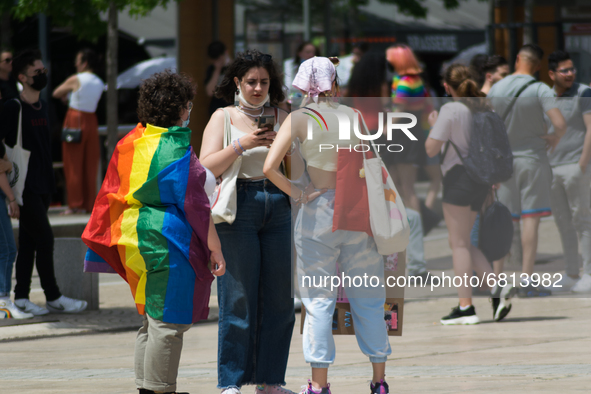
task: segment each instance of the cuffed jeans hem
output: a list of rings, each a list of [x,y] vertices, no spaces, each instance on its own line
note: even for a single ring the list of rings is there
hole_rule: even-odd
[[[371,363],[385,363],[387,360],[387,356],[379,357],[375,357],[371,356],[373,357],[369,357]]]
[[[141,388],[153,391],[168,392],[175,392],[176,390],[176,383],[172,385],[167,384],[163,384],[159,382],[150,382],[145,380],[141,381],[138,379],[136,379],[136,384],[137,388]]]
[[[231,385],[223,387],[224,386],[218,385],[217,384],[217,388],[223,390],[225,390],[233,388],[240,390],[241,387],[235,385]]]
[[[330,363],[314,362],[310,363],[310,364],[312,368],[329,368]]]
[[[286,386],[286,382],[271,383],[267,382],[248,382],[250,383],[245,383],[245,385],[265,386],[277,386],[281,387]]]

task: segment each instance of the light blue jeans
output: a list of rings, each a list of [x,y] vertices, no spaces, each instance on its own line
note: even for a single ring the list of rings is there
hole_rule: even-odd
[[[342,274],[351,277],[377,277],[376,286],[345,287],[346,294],[349,299],[356,337],[361,351],[374,363],[384,363],[391,351],[384,319],[384,307],[385,299],[383,255],[378,254],[374,240],[365,233],[340,230],[332,231],[334,207],[334,190],[330,190],[303,207],[298,214],[295,225],[295,243],[297,259],[298,283],[306,311],[303,333],[303,349],[305,360],[314,368],[327,368],[335,360],[335,346],[332,334],[333,316],[336,304],[337,288],[331,289],[330,283],[324,287],[313,288],[301,286],[303,276],[318,278],[337,275],[337,262]]]
[[[9,296],[11,289],[11,280],[13,268],[17,252],[11,222],[5,202],[6,197],[4,193],[0,190],[0,296]]]
[[[408,275],[411,276],[419,275],[427,272],[427,264],[425,260],[424,250],[422,221],[421,218],[420,213],[407,207],[406,210],[410,228],[410,232],[409,243],[406,251],[407,255]]]

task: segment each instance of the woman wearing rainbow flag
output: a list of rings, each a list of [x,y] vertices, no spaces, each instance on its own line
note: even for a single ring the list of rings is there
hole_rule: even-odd
[[[187,128],[194,94],[193,86],[187,77],[166,71],[154,75],[142,83],[139,94],[138,116],[141,123],[118,143],[82,239],[89,247],[85,264],[86,271],[106,271],[105,266],[123,277],[129,284],[139,313],[144,315],[144,322],[138,333],[135,348],[135,367],[136,385],[141,394],[162,393],[175,393],[183,336],[192,324],[207,317],[212,274],[220,277],[225,271],[225,263],[210,211],[210,206],[205,188],[207,175],[191,147],[191,130]]]
[[[238,394],[243,385],[256,384],[256,394],[270,394],[293,393],[283,388],[294,321],[294,303],[291,292],[291,211],[288,197],[264,176],[263,165],[276,132],[260,125],[261,117],[274,119],[263,124],[274,124],[276,130],[286,117],[286,112],[264,105],[268,102],[276,104],[284,100],[280,76],[271,56],[255,50],[248,50],[239,54],[226,70],[224,79],[216,89],[216,96],[237,104],[215,111],[205,129],[200,156],[202,163],[217,177],[233,179],[226,174],[239,164],[239,170],[234,175],[236,190],[233,215],[215,216],[220,203],[214,204],[214,218],[221,241],[223,253],[227,260],[227,274],[218,280],[219,324],[218,357],[218,386],[224,394]],[[231,135],[231,144],[224,144],[227,135]],[[221,194],[225,192],[226,183],[222,183]]]

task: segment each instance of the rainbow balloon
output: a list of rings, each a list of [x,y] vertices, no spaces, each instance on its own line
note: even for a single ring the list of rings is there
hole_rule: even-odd
[[[102,272],[115,271],[128,282],[139,313],[168,323],[189,324],[207,318],[210,288],[213,277],[208,267],[210,255],[207,243],[210,215],[209,201],[203,187],[207,175],[190,146],[191,130],[175,126],[170,129],[139,125],[118,143],[109,165],[105,179],[97,197],[90,220],[82,236],[83,240],[89,248],[85,263],[85,271]]]

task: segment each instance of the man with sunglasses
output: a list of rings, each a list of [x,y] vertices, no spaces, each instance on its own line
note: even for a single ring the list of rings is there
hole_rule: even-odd
[[[10,50],[4,48],[0,48],[0,111],[5,102],[14,98],[18,96],[19,92],[17,88],[17,84],[15,79],[12,75],[12,60],[13,56]]]
[[[553,291],[572,291],[578,293],[591,293],[591,212],[590,207],[591,169],[589,165],[591,157],[591,89],[587,86],[576,82],[576,70],[569,54],[562,51],[556,51],[549,55],[549,75],[554,83],[553,88],[558,98],[557,103],[567,123],[567,131],[554,150],[548,154],[553,174],[551,197],[551,209],[561,237],[566,263],[566,272],[559,284],[563,287],[554,286]],[[583,277],[579,276],[579,240],[583,259]],[[551,123],[547,121],[550,126],[549,133],[554,132]]]
[[[25,50],[13,59],[13,76],[23,85],[23,90],[17,99],[7,100],[0,115],[0,137],[9,147],[16,145],[20,119],[22,122],[22,147],[30,152],[27,174],[22,198],[24,203],[20,209],[19,232],[19,248],[16,266],[15,305],[24,312],[37,316],[51,313],[75,313],[83,311],[87,306],[87,302],[66,297],[61,294],[55,278],[53,256],[54,238],[47,214],[52,194],[55,188],[51,152],[51,133],[47,105],[40,97],[40,91],[47,86],[47,72],[41,59],[41,53],[37,50]],[[47,302],[46,308],[35,304],[29,300],[32,272],[35,263]]]

